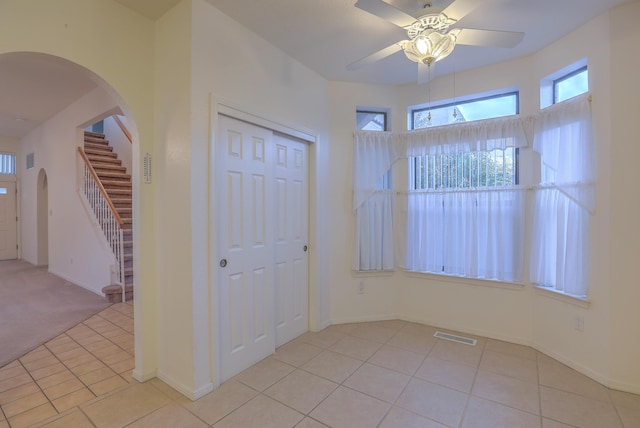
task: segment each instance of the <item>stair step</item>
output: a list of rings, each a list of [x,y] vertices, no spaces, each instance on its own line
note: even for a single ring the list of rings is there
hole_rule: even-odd
[[[97,174],[104,173],[119,173],[126,174],[126,167],[120,166],[113,164],[92,164],[92,165]]]
[[[132,190],[131,188],[127,189],[119,188],[105,188],[105,189],[110,196],[113,195],[127,195],[131,196],[132,194]],[[121,199],[125,198],[122,196],[120,196],[120,200]]]
[[[120,172],[114,172],[110,171],[108,172],[102,172],[98,173],[98,175],[101,180],[104,179],[108,179],[114,181],[129,181],[129,183],[131,179],[131,175],[122,173]]]
[[[132,186],[130,181],[124,181],[101,180],[103,186],[106,190],[113,189],[131,189]]]
[[[117,153],[104,151],[105,150],[98,150],[90,148],[85,148],[84,150],[85,154],[90,155],[102,157],[106,158],[104,159],[111,158],[117,158]]]
[[[99,158],[92,155],[87,156],[91,163],[94,169],[106,167],[121,167],[122,161],[118,159],[108,158]]]
[[[131,198],[125,198],[121,197],[119,198],[115,198],[111,197],[112,202],[117,209],[122,207],[123,208],[127,208],[132,206],[132,202]]]
[[[85,144],[93,144],[99,146],[109,146],[109,140],[108,140],[101,138],[97,138],[89,137],[85,136],[84,141]]]
[[[121,217],[124,215],[123,214],[128,217],[130,217],[132,214],[132,208],[130,207],[124,207],[116,209]]]
[[[84,131],[85,138],[86,137],[95,138],[99,138],[103,139],[105,138],[105,134],[88,131]]]
[[[85,142],[84,146],[85,150],[89,149],[108,152],[113,152],[113,147],[107,144],[101,144],[91,143]]]

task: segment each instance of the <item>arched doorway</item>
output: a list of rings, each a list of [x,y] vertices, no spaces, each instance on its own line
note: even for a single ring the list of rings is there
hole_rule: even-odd
[[[28,165],[21,172],[20,214],[21,220],[20,246],[22,259],[38,266],[48,266],[50,272],[89,289],[93,289],[63,272],[51,268],[62,266],[84,272],[102,271],[108,278],[112,267],[86,263],[93,251],[83,251],[81,239],[100,236],[100,229],[88,232],[78,229],[79,223],[68,216],[67,207],[79,203],[80,198],[77,186],[77,148],[83,144],[83,131],[86,126],[115,114],[124,116],[132,138],[130,145],[133,161],[128,175],[138,176],[139,133],[135,119],[127,104],[117,90],[99,75],[82,65],[61,57],[39,52],[9,52],[0,54],[0,74],[10,93],[0,104],[9,104],[12,99],[14,110],[5,110],[13,118],[0,130],[20,139],[21,151],[19,162]],[[134,347],[141,346],[142,331],[137,330],[133,345],[127,344],[127,350],[134,354]],[[72,247],[73,254],[61,251],[60,243]],[[88,282],[100,290],[107,281]],[[44,111],[45,106],[58,105],[58,110]],[[138,233],[129,229],[130,240],[134,241]],[[86,208],[80,208],[75,214],[87,216]],[[133,334],[133,319],[127,326],[127,332]],[[135,207],[139,198],[132,201],[134,216],[138,216]],[[24,159],[31,155],[32,170]],[[13,84],[7,80],[12,75],[17,77]],[[126,315],[133,318],[133,305]],[[134,187],[132,194],[139,194],[139,189]],[[61,118],[68,122],[52,122]],[[135,352],[136,359],[143,353]],[[133,369],[142,364],[131,364]],[[58,103],[53,100],[61,96]],[[134,290],[134,296],[141,296]]]
[[[37,265],[43,266],[48,264],[48,256],[49,252],[48,243],[48,228],[49,220],[48,197],[48,181],[46,171],[41,168],[38,174],[36,195],[37,209]]]

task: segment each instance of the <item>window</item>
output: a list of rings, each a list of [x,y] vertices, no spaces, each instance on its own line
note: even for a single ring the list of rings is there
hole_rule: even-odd
[[[510,147],[509,148],[478,152],[463,152],[451,154],[434,155],[415,157],[411,158],[409,164],[409,190],[428,190],[464,188],[481,188],[513,185],[518,184],[518,174],[517,149]]]
[[[356,111],[356,130],[389,131],[387,119],[388,115],[387,111],[363,108]],[[391,189],[391,169],[376,183],[376,189]]]
[[[391,192],[391,168],[392,161],[376,170],[374,174],[376,182],[368,185],[365,191],[368,195],[355,209],[356,219],[356,232],[353,261],[353,269],[360,272],[394,270],[394,264],[393,211],[395,195]],[[356,110],[356,127],[358,131],[388,131],[388,112],[383,110],[364,108]],[[361,141],[357,137],[355,142],[356,150],[355,158],[364,153],[371,154],[375,151],[376,143],[363,136],[365,142]],[[373,132],[369,134],[384,138],[390,136],[385,132]],[[354,176],[354,182],[358,182],[358,178]]]
[[[511,132],[517,128],[506,125],[492,138],[485,130],[463,122],[518,114],[518,92],[506,92],[498,95],[475,97],[462,102],[439,105],[427,109],[421,108],[410,111],[413,128],[425,127],[432,128],[433,136],[423,138],[427,145],[414,151],[422,155],[408,157],[407,223],[405,241],[405,268],[415,271],[512,282],[522,282],[524,190],[514,187],[518,182],[518,152],[520,144]],[[437,129],[437,125],[450,124],[456,122],[459,126]],[[523,131],[520,127],[522,135],[519,141],[524,142]]]
[[[531,256],[530,279],[532,283],[558,292],[586,299],[588,289],[589,275],[589,228],[590,218],[595,208],[595,146],[591,121],[591,113],[588,93],[588,69],[582,60],[541,81],[541,104],[548,99],[551,87],[553,104],[542,110],[536,121],[534,136],[534,148],[541,156],[541,177],[540,186],[535,192],[533,204],[532,245]]]
[[[386,131],[388,130],[387,125],[387,113],[380,111],[373,111],[357,110],[356,115],[357,124],[356,129],[361,130]]]
[[[465,152],[440,154],[409,158],[409,190],[468,188],[479,188],[518,185],[518,150],[513,147],[479,152]],[[519,92],[509,92],[497,95],[476,97],[465,101],[437,105],[430,108],[411,109],[413,129],[513,115],[518,113]]]
[[[588,68],[585,66],[578,69],[553,80],[553,104],[561,102],[587,92],[588,90]]]
[[[476,96],[468,100],[449,103],[438,104],[433,106],[416,108],[410,110],[411,124],[411,129],[420,129],[432,126],[437,126],[455,123],[479,120],[506,116],[518,113],[519,96],[519,92],[509,92],[501,94],[486,96]]]
[[[16,175],[16,156],[12,154],[4,153],[0,153],[0,174],[7,174]]]

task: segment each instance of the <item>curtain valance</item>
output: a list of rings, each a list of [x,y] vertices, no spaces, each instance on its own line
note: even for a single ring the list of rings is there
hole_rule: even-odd
[[[376,185],[397,160],[411,156],[419,156],[446,153],[453,153],[524,147],[529,145],[528,131],[532,126],[532,119],[516,116],[507,117],[460,123],[398,133],[374,131],[359,131],[355,133],[354,184],[354,193],[353,208],[354,212],[376,189]]]

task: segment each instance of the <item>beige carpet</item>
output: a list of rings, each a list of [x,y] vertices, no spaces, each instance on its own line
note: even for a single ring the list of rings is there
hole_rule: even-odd
[[[36,267],[26,262],[18,260],[0,261],[0,368],[102,310],[110,305],[105,298],[47,272],[47,267]]]

